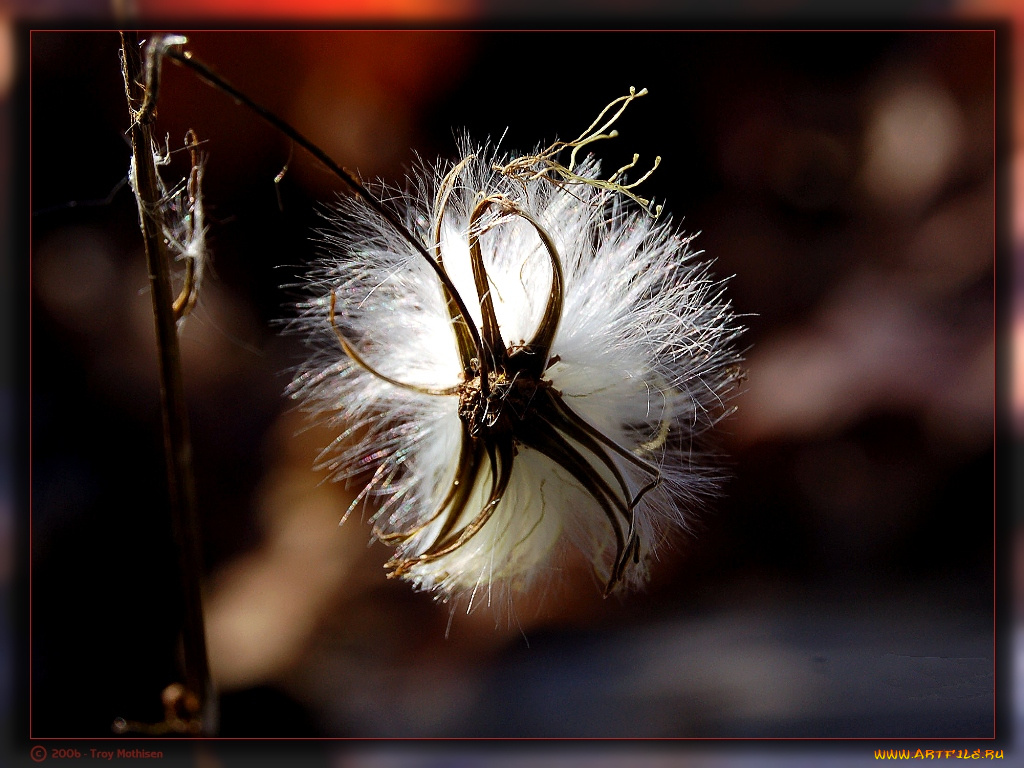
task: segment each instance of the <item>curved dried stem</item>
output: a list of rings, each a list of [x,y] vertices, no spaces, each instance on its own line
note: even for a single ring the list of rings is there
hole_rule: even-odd
[[[464,302],[450,279],[436,259],[431,256],[423,242],[413,235],[396,213],[388,208],[363,185],[354,174],[340,165],[309,139],[283,119],[250,98],[206,65],[195,58],[191,51],[178,50],[188,42],[186,38],[174,36],[170,40],[158,37],[151,43],[155,63],[165,56],[178,64],[190,69],[208,84],[230,96],[237,102],[245,106],[266,122],[287,136],[313,156],[334,174],[367,205],[390,225],[425,261],[432,270],[444,289],[446,295],[459,311],[453,321],[455,326],[462,325],[478,353],[483,347],[477,329],[469,320],[470,315]]]
[[[442,389],[424,387],[400,381],[380,372],[366,361],[347,340],[336,324],[336,295],[332,291],[330,295],[329,310],[329,321],[333,331],[346,355],[354,362],[373,376],[399,388],[425,395],[438,396],[450,396],[458,393],[459,389],[458,385]]]
[[[441,242],[441,232],[443,221],[449,198],[454,188],[455,180],[468,163],[477,156],[469,155],[463,159],[446,174],[438,188],[432,212],[433,220],[432,228],[434,256],[439,266],[444,270]],[[472,336],[466,322],[460,320],[461,315],[457,303],[448,288],[442,284],[447,309],[452,322],[463,372],[468,378],[471,374],[475,347]]]
[[[197,231],[202,238],[204,223],[201,189],[203,173],[203,162],[198,152],[199,142],[194,130],[189,130],[186,135],[186,144],[190,152],[191,168],[187,187],[188,199],[188,209],[190,213],[188,241]],[[204,256],[200,254],[186,254],[184,280],[182,288],[173,304],[174,317],[178,323],[189,314],[197,303],[200,283],[200,265],[196,262]]]
[[[491,491],[488,500],[476,518],[444,538],[439,538],[425,552],[410,558],[388,564],[395,569],[396,575],[400,575],[418,564],[435,560],[450,554],[463,546],[483,528],[493,515],[502,500],[511,480],[515,448],[514,442],[510,439],[484,443],[491,467],[492,475]]]
[[[478,226],[480,219],[489,207],[496,204],[502,204],[505,199],[498,197],[486,197],[477,204],[471,214],[468,226],[468,242],[473,276],[482,318],[481,335],[485,347],[480,357],[480,369],[481,389],[485,398],[489,392],[488,374],[504,366],[507,354],[496,316],[489,282],[481,251],[480,242],[481,231]]]
[[[595,468],[563,437],[556,430],[541,429],[537,430],[526,430],[519,436],[523,445],[538,451],[567,471],[591,497],[597,501],[609,522],[616,542],[616,554],[610,576],[606,584],[605,595],[609,594],[621,577],[623,570],[622,563],[626,560],[631,542],[624,533],[619,516],[629,522],[632,531],[632,516],[627,504],[619,497]]]
[[[448,514],[444,523],[436,535],[436,539],[446,537],[454,527],[465,508],[469,496],[477,482],[484,454],[483,442],[470,437],[468,425],[462,423],[462,437],[456,471],[445,497],[428,518],[413,528],[388,534],[375,525],[373,534],[384,543],[407,540],[419,533],[435,521],[447,510]]]
[[[548,358],[562,315],[564,304],[564,274],[562,268],[560,255],[549,233],[531,214],[517,207],[513,212],[532,225],[540,238],[549,256],[552,269],[552,281],[545,310],[535,335],[525,346],[526,353],[532,355],[534,362],[526,369],[530,374],[539,378],[548,365]]]

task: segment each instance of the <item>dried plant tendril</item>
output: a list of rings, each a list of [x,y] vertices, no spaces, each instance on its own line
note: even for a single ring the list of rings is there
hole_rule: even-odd
[[[554,175],[562,182],[572,184],[583,184],[620,193],[628,197],[657,218],[663,209],[661,205],[652,206],[652,202],[636,194],[633,190],[652,175],[659,166],[662,158],[657,155],[651,168],[637,180],[625,185],[616,181],[626,172],[634,168],[639,159],[638,153],[633,155],[631,162],[621,167],[606,180],[585,177],[575,173],[578,161],[577,154],[579,150],[595,141],[618,137],[618,130],[607,131],[622,114],[630,102],[649,93],[646,88],[639,91],[630,86],[629,94],[612,101],[579,137],[572,141],[556,141],[547,148],[535,154],[519,157],[504,165],[495,164],[494,169],[504,175],[526,182]],[[561,164],[554,158],[567,149],[571,149],[568,167]],[[615,108],[611,117],[605,117]]]

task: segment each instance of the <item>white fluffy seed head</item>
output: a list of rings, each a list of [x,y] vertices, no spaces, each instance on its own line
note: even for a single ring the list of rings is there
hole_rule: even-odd
[[[718,282],[669,221],[657,221],[625,195],[585,183],[557,184],[544,175],[513,178],[499,170],[510,159],[465,146],[460,170],[446,180],[450,167],[420,170],[403,215],[411,231],[433,250],[479,329],[483,319],[469,254],[472,210],[487,196],[503,201],[480,217],[475,226],[501,336],[511,351],[532,338],[542,320],[553,285],[553,266],[536,228],[516,211],[526,212],[551,237],[564,279],[564,301],[542,378],[574,415],[617,446],[602,459],[571,435],[563,436],[598,479],[581,483],[581,473],[516,439],[508,486],[482,525],[457,546],[438,553],[438,542],[447,532],[472,529],[491,499],[498,467],[484,450],[463,505],[441,513],[465,462],[479,444],[466,438],[457,394],[437,394],[459,388],[472,374],[460,358],[451,312],[438,278],[420,254],[361,200],[340,202],[321,234],[322,256],[310,273],[297,326],[314,350],[289,389],[317,419],[334,423],[340,434],[320,459],[336,478],[366,481],[356,503],[366,505],[378,536],[396,544],[395,572],[442,599],[468,596],[470,604],[490,602],[529,588],[558,570],[568,548],[576,547],[590,561],[600,582],[636,586],[646,581],[650,556],[669,530],[687,526],[688,515],[715,487],[718,476],[703,450],[701,436],[728,411],[726,401],[737,380],[739,356],[733,344],[741,331]],[[594,484],[618,490],[616,469],[629,489],[620,493],[631,520],[618,524],[593,491]],[[615,526],[636,538],[636,553],[616,577],[622,547]],[[588,159],[573,170],[580,178],[598,179],[598,164]],[[343,353],[339,334],[357,350],[366,367]],[[438,228],[438,195],[445,196]],[[654,479],[659,483],[631,504]]]

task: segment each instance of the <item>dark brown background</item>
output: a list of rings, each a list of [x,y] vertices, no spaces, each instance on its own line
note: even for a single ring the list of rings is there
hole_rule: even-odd
[[[384,547],[365,548],[369,530],[356,518],[337,528],[346,497],[308,469],[326,436],[307,432],[281,393],[302,353],[273,323],[288,316],[288,284],[310,256],[317,209],[341,189],[331,176],[297,151],[279,191],[272,181],[290,156],[288,142],[188,74],[168,65],[158,127],[178,147],[189,127],[208,142],[207,199],[214,272],[182,337],[208,577],[212,663],[221,688],[224,736],[988,736],[993,730],[994,93],[993,33],[367,33],[191,34],[196,54],[362,174],[398,183],[414,156],[455,158],[454,131],[498,138],[510,149],[575,135],[603,105],[633,85],[652,91],[626,111],[617,140],[595,146],[608,168],[662,154],[663,165],[645,185],[715,263],[748,327],[749,381],[721,435],[732,475],[721,498],[657,568],[647,593],[605,602],[585,578],[521,606],[518,627],[483,612],[448,623],[447,609],[383,576]],[[107,736],[113,717],[159,718],[158,692],[172,677],[174,595],[171,581],[149,298],[133,199],[119,184],[128,169],[127,118],[114,34],[41,32],[32,35],[32,735]]]

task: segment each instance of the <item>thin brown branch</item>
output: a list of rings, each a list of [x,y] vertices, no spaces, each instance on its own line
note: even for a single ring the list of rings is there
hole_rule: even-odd
[[[230,96],[238,103],[246,107],[268,124],[278,130],[308,152],[336,176],[368,206],[386,221],[418,254],[435,274],[442,286],[447,301],[457,308],[458,316],[453,319],[471,338],[478,355],[482,354],[483,346],[475,325],[467,320],[471,315],[447,273],[436,259],[431,256],[423,242],[411,232],[398,215],[387,207],[366,188],[355,174],[343,167],[293,126],[250,98],[194,56],[191,51],[178,50],[185,40],[179,36],[170,36],[152,41],[147,52],[154,57],[152,69],[158,72],[160,59],[166,57],[178,64],[191,70],[212,87]],[[151,113],[150,104],[146,104],[143,116],[148,118]]]
[[[183,614],[181,618],[181,668],[185,687],[197,702],[189,729],[197,723],[204,733],[210,734],[214,727],[214,704],[207,656],[200,590],[200,542],[190,440],[170,275],[169,256],[162,235],[159,187],[150,125],[155,114],[155,93],[147,91],[137,32],[123,32],[121,36],[123,71],[132,124],[130,131],[133,162],[132,182],[138,203],[153,302],[157,343],[169,498],[173,531],[177,552]]]

